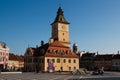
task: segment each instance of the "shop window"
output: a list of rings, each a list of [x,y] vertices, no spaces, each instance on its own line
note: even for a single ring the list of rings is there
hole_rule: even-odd
[[[49,63],[49,59],[47,59],[47,63]]]

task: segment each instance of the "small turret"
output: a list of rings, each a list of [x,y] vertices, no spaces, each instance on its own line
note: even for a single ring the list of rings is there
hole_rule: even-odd
[[[78,52],[78,48],[77,44],[74,43],[73,46],[73,52],[76,53]]]

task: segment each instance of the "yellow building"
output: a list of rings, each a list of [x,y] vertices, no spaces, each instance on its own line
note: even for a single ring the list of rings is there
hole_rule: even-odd
[[[13,54],[10,53],[9,56],[8,66],[9,70],[13,71],[20,70],[24,67],[24,60],[23,56],[20,56]]]
[[[79,69],[79,58],[70,48],[69,30],[69,24],[66,20],[65,18],[62,10],[60,6],[57,12],[57,15],[53,23],[51,24],[52,28],[52,32],[51,37],[49,41],[49,43],[44,44],[43,40],[42,42],[41,40],[41,45],[39,48],[38,46],[35,48],[30,48],[32,47],[27,48],[26,52],[25,53],[25,63],[24,67],[26,71],[46,71],[44,72],[49,71],[49,72],[58,71],[71,71],[75,69]]]

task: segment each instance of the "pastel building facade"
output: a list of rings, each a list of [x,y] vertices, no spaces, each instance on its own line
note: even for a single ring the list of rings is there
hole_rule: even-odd
[[[22,69],[24,66],[24,57],[21,55],[16,55],[12,53],[10,53],[9,56],[8,69],[11,71],[22,70]]]
[[[9,55],[9,49],[7,45],[5,44],[7,43],[1,42],[0,43],[0,70],[5,69],[9,68],[8,67]]]

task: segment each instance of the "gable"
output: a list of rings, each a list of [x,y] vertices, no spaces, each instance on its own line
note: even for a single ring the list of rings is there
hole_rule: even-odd
[[[35,49],[36,48],[27,48],[25,54],[25,56],[33,56]]]

